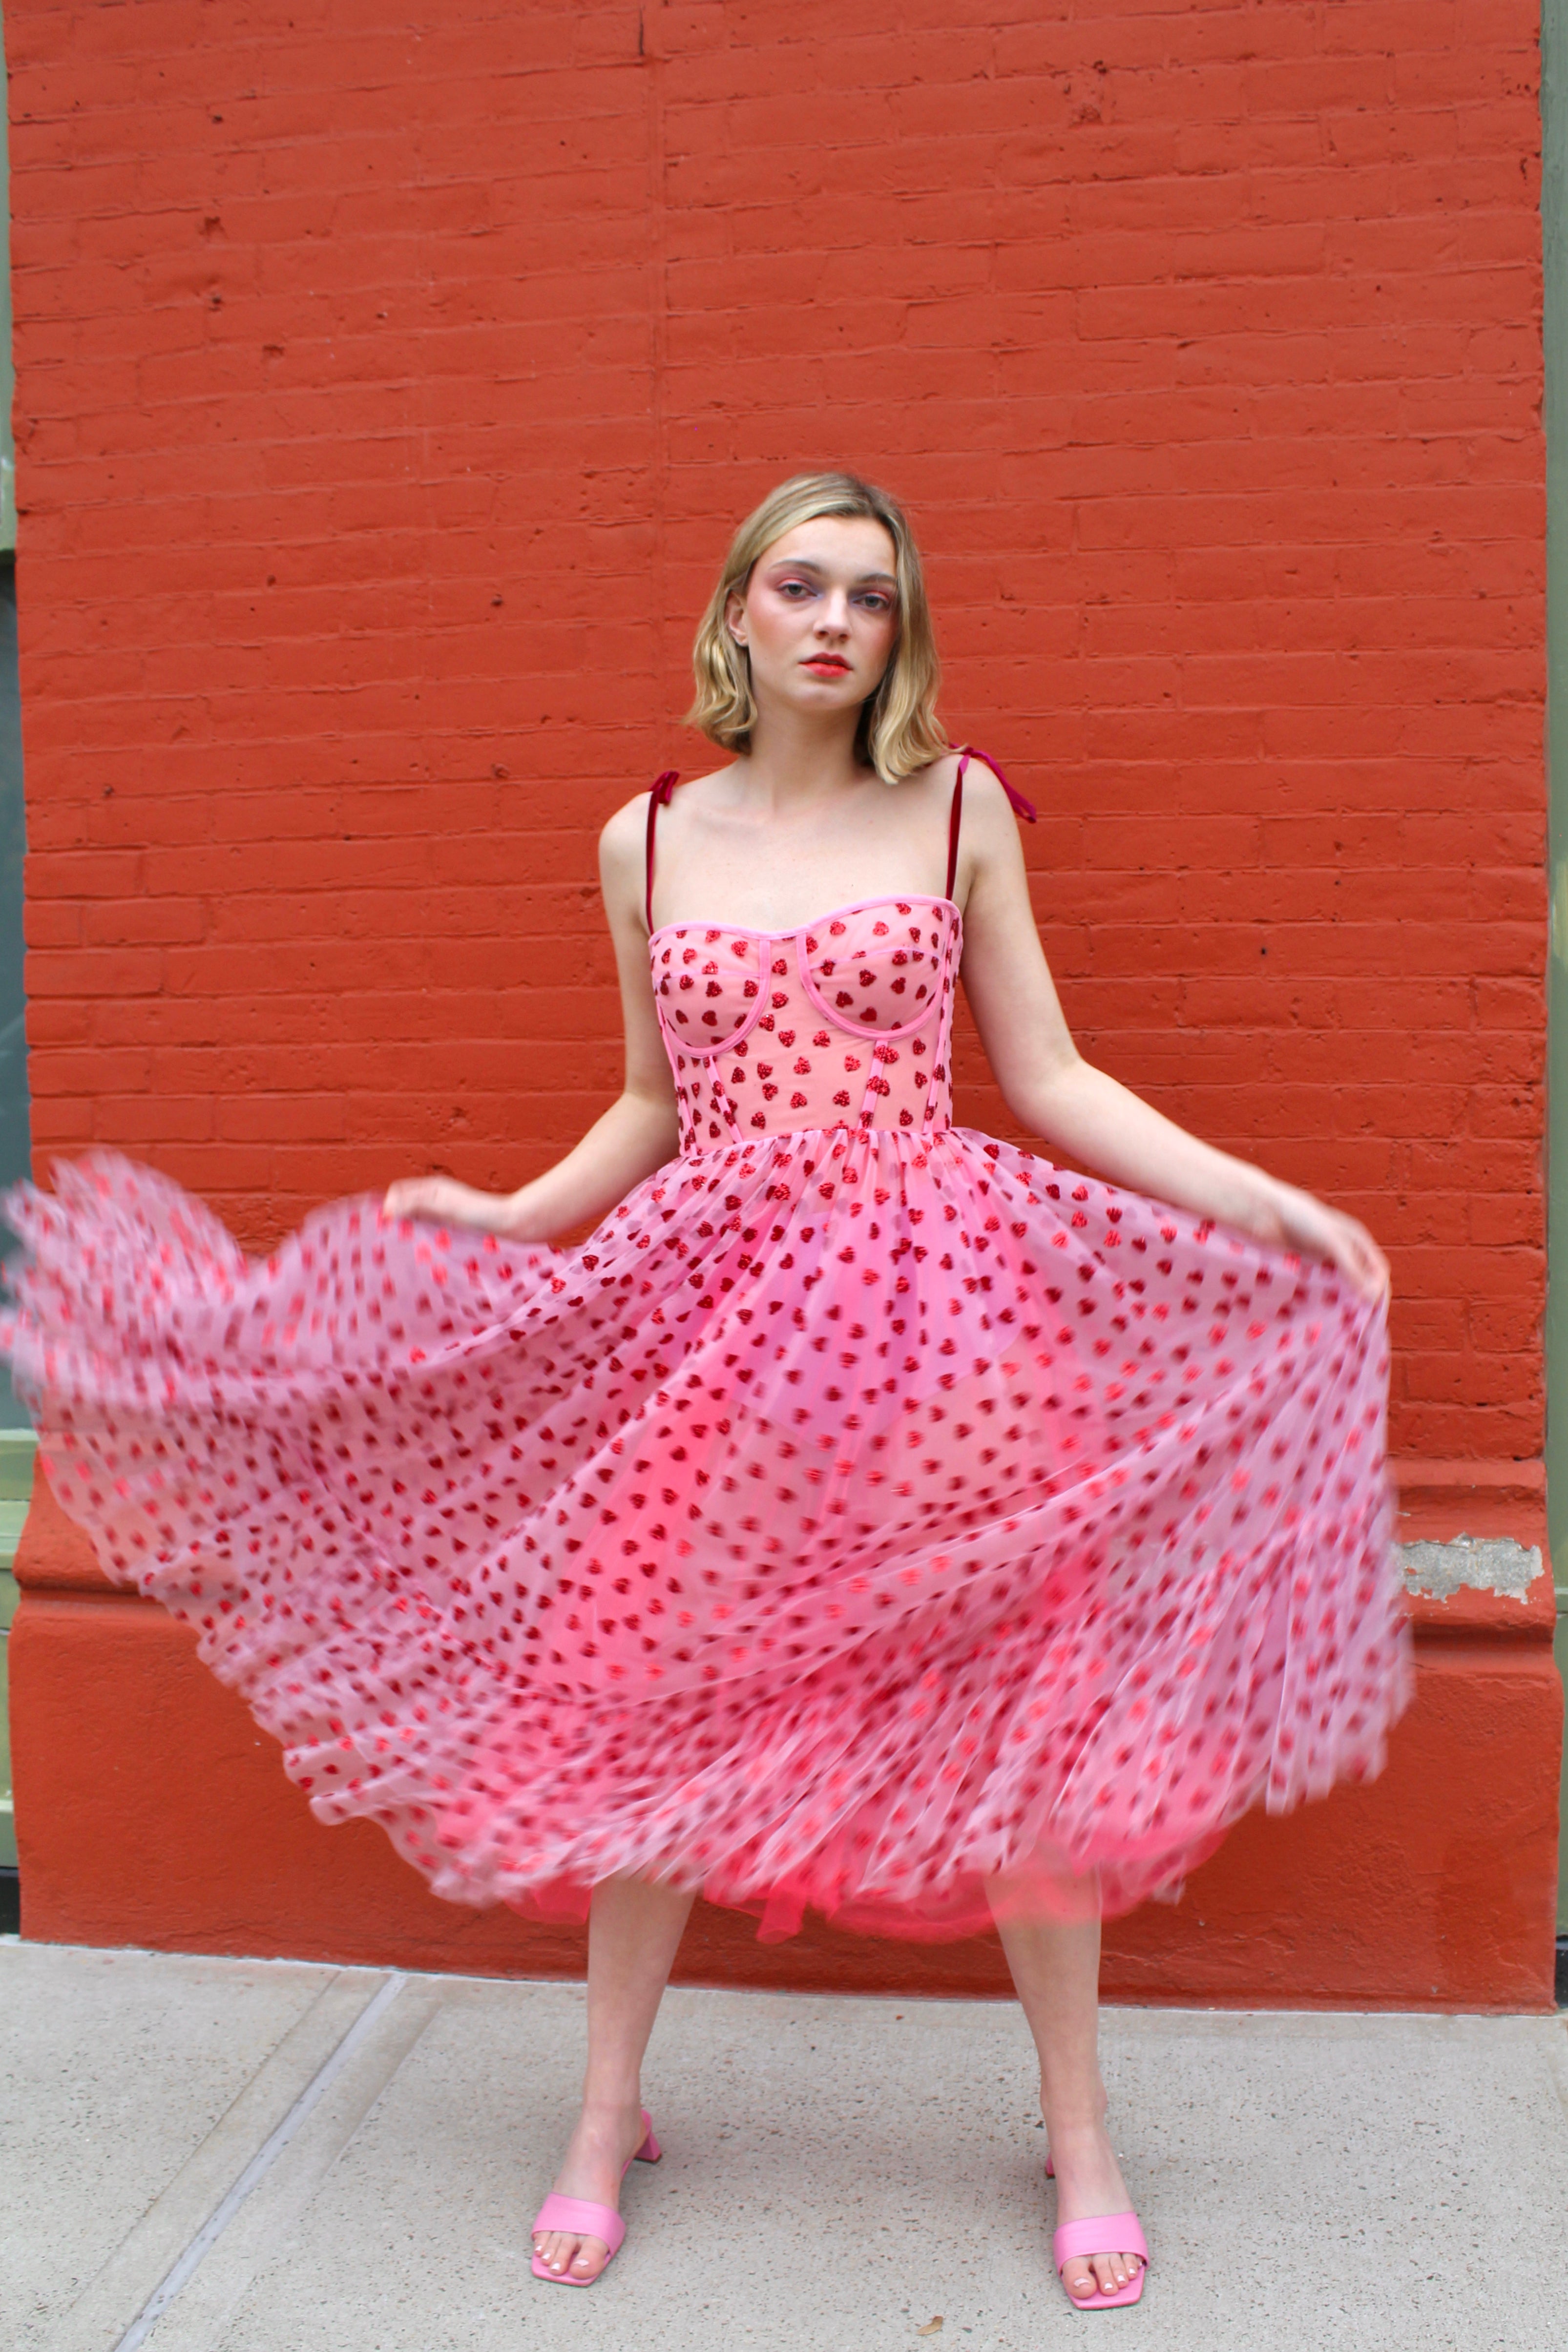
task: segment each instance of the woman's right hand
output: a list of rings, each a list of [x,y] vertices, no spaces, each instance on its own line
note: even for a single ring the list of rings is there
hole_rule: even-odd
[[[499,1234],[510,1231],[514,1211],[513,1197],[480,1192],[445,1176],[435,1175],[397,1181],[389,1187],[383,1201],[383,1214],[390,1219],[416,1219],[443,1224],[462,1226]]]
[[[1357,1221],[1300,1189],[1271,1181],[1270,1187],[1279,1231],[1267,1234],[1267,1239],[1307,1255],[1331,1262],[1364,1298],[1385,1307],[1390,1297],[1391,1273],[1388,1262],[1368,1231]]]

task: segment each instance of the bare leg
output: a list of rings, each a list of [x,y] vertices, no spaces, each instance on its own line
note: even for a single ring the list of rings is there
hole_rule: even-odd
[[[1039,2054],[1041,2106],[1057,2178],[1058,2222],[1126,2211],[1131,2202],[1105,2126],[1106,2097],[1097,2050],[1100,1925],[1098,1916],[1064,1922],[1009,1918],[998,1887],[998,1928],[1016,1987]],[[1139,2256],[1112,2247],[1089,2257],[1068,2260],[1063,2270],[1064,2285],[1074,2299],[1122,2287],[1138,2273]]]
[[[694,1897],[666,1886],[630,1878],[604,1881],[594,1889],[590,1916],[587,1986],[588,2051],[582,2112],[553,2186],[556,2192],[617,2209],[624,2167],[641,2140],[640,2064]],[[534,2233],[534,2250],[547,2268],[586,2282],[597,2276],[608,2258],[608,2249],[599,2238],[559,2231]]]

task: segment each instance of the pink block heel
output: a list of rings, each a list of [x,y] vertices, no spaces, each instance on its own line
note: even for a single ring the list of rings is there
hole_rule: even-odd
[[[1053,2255],[1059,2277],[1068,2261],[1113,2251],[1140,2258],[1138,2273],[1122,2290],[1109,2294],[1099,2291],[1085,2298],[1068,2294],[1074,2308],[1085,2311],[1133,2305],[1141,2298],[1149,2261],[1147,2244],[1136,2214],[1131,2211],[1090,2217],[1063,2224],[1053,2234]]]
[[[625,2222],[616,2210],[592,2201],[552,2192],[545,2200],[532,2223],[532,2231],[561,2231],[596,2237],[607,2245],[606,2261],[593,2279],[582,2279],[544,2267],[535,2252],[531,2266],[533,2275],[549,2283],[582,2287],[592,2285],[606,2271],[627,2234]],[[633,2161],[658,2163],[663,2151],[655,2135],[647,2109],[640,2112],[645,2137],[623,2167],[623,2180]]]

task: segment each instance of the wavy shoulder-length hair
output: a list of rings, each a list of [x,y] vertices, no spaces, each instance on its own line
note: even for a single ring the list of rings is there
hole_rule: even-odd
[[[747,752],[758,714],[752,688],[749,653],[731,635],[726,617],[730,598],[744,591],[756,562],[783,534],[823,516],[873,520],[886,530],[894,546],[899,632],[887,668],[875,692],[863,703],[856,741],[857,753],[887,784],[895,784],[951,748],[934,709],[941,675],[920,557],[908,519],[889,495],[849,473],[824,471],[795,476],[779,486],[740,526],[696,635],[692,659],[698,692],[686,721],[726,751]]]

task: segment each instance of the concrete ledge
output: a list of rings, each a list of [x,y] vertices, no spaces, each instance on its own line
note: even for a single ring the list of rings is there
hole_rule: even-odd
[[[1239,1823],[1176,1906],[1155,1904],[1107,1927],[1103,1983],[1108,2000],[1247,2005],[1546,2010],[1553,2005],[1557,1787],[1563,1697],[1551,1651],[1553,1605],[1548,1568],[1518,1590],[1544,1541],[1541,1487],[1516,1477],[1513,1486],[1421,1489],[1401,1524],[1409,1568],[1427,1590],[1411,1594],[1417,1665],[1415,1705],[1396,1731],[1384,1778],[1278,1821],[1257,1813]],[[276,1746],[197,1663],[191,1636],[156,1608],[110,1587],[40,1479],[17,1566],[26,1589],[12,1642],[25,1934],[42,1940],[531,1976],[575,1976],[584,1964],[578,1930],[437,1902],[370,1824],[323,1830],[282,1773]],[[918,1945],[854,1937],[815,1922],[786,1944],[761,1945],[750,1917],[699,1906],[680,1960],[687,1981],[808,1990],[978,1996],[1004,1994],[1009,1980],[994,1939]]]

